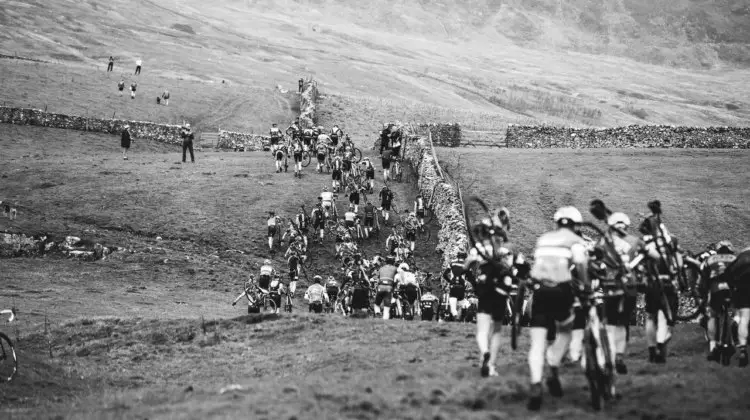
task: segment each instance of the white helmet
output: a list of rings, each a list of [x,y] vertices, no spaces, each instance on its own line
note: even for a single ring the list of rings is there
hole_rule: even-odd
[[[624,213],[620,212],[615,212],[610,215],[607,220],[608,225],[611,226],[623,225],[625,227],[629,227],[631,224],[630,218]]]
[[[405,263],[401,263],[398,268],[403,271],[409,271],[410,269],[409,265]]]
[[[579,210],[572,206],[566,206],[558,209],[554,215],[553,218],[556,223],[559,223],[563,220],[568,220],[573,223],[582,223],[583,219],[581,214]]]

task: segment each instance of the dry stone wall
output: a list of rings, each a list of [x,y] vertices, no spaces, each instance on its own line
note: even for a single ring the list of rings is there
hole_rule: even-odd
[[[131,133],[136,139],[148,139],[173,144],[181,144],[180,131],[180,126],[176,125],[159,124],[150,122],[92,118],[54,113],[50,113],[37,109],[0,107],[0,122],[12,124],[29,125],[65,129],[100,132],[119,135],[125,125],[129,125]]]
[[[301,128],[311,128],[317,124],[316,108],[316,102],[318,98],[318,93],[317,82],[311,79],[308,80],[303,83],[303,89],[300,95],[300,114],[299,119]]]
[[[506,134],[507,146],[517,148],[725,148],[746,149],[750,148],[750,127],[712,127],[644,126],[637,125],[600,129],[588,129],[542,126],[531,126],[509,125]]]
[[[421,137],[409,136],[406,140],[404,150],[405,157],[411,164],[418,176],[418,188],[424,197],[432,197],[430,201],[431,209],[441,226],[438,236],[437,251],[443,254],[443,268],[447,268],[451,261],[455,259],[458,252],[467,251],[469,243],[466,226],[462,211],[462,204],[456,187],[442,179],[437,168],[437,161],[427,140]],[[433,190],[436,195],[432,198]]]
[[[258,135],[220,130],[219,137],[216,148],[220,148],[245,151],[252,151],[267,150],[270,146],[270,137]]]
[[[428,124],[417,124],[415,128],[419,134],[424,134],[431,133],[434,146],[451,147],[459,147],[462,139],[462,131],[459,123],[430,123]]]

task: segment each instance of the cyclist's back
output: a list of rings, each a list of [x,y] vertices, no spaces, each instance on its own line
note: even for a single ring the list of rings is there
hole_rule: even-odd
[[[580,256],[584,256],[584,247],[585,241],[571,230],[565,229],[560,229],[543,234],[538,240],[536,244],[535,254],[535,262],[531,271],[531,276],[536,280],[552,286],[562,283],[570,282],[572,279],[570,268],[574,257],[574,252]],[[579,249],[573,252],[574,247]]]

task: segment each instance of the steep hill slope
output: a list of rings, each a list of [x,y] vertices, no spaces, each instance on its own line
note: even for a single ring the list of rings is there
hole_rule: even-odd
[[[158,85],[180,85],[180,79],[218,83],[223,79],[235,86],[296,88],[293,81],[302,75],[315,75],[324,91],[372,104],[385,101],[395,109],[423,106],[460,110],[461,120],[483,120],[492,124],[530,121],[599,126],[639,123],[694,124],[746,124],[750,119],[746,69],[734,68],[743,53],[748,38],[743,3],[724,0],[710,4],[698,0],[653,4],[643,1],[483,1],[401,2],[381,0],[355,6],[339,0],[311,1],[139,1],[43,2],[32,0],[4,2],[0,7],[0,49],[103,72],[109,55],[115,55],[117,71],[131,71],[137,57],[144,58],[144,74],[160,74]],[[10,103],[41,102],[35,89],[7,94]],[[710,66],[713,71],[689,70],[644,64],[630,58],[653,63],[673,63],[699,67]],[[227,109],[226,125],[238,125],[246,115],[246,108]],[[404,118],[438,118],[421,115],[404,113]]]

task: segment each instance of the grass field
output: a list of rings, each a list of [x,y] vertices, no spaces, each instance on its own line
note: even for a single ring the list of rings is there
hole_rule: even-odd
[[[464,197],[477,193],[493,206],[507,206],[512,216],[512,238],[524,252],[530,252],[538,236],[552,227],[551,217],[559,206],[574,205],[585,212],[592,198],[601,198],[610,208],[628,213],[635,229],[642,219],[638,214],[648,213],[647,202],[658,198],[662,203],[664,222],[685,248],[695,252],[703,250],[707,244],[729,238],[739,249],[750,244],[750,196],[746,187],[750,182],[749,152],[741,151],[654,149],[525,150],[521,149],[492,150],[455,150],[439,148],[438,155],[444,168],[464,186]]]
[[[503,347],[498,378],[480,381],[472,325],[365,321],[307,314],[300,299],[293,315],[246,317],[244,308],[230,306],[244,279],[267,257],[264,218],[269,209],[290,217],[301,203],[310,206],[329,177],[306,170],[302,179],[275,173],[268,153],[197,152],[196,164],[180,164],[180,148],[136,139],[127,162],[122,159],[117,136],[0,124],[0,200],[18,204],[18,220],[0,219],[0,230],[69,235],[123,249],[98,262],[85,262],[57,257],[0,259],[0,308],[16,305],[20,321],[0,328],[17,340],[22,370],[12,383],[0,385],[0,419],[222,418],[375,418],[476,419],[526,418],[526,336],[518,353]],[[200,130],[266,131],[272,122],[284,124],[297,114],[296,79],[313,75],[320,86],[319,122],[328,127],[338,122],[360,146],[369,147],[383,121],[460,122],[466,129],[502,131],[509,123],[549,123],[580,126],[607,126],[637,123],[693,125],[747,125],[750,120],[747,5],[738,0],[659,2],[638,1],[542,0],[345,3],[339,0],[85,1],[12,0],[0,4],[0,52],[49,60],[49,64],[0,59],[0,102],[9,106],[44,108],[52,112],[175,123],[187,120]],[[673,150],[438,150],[441,163],[466,189],[512,211],[512,239],[528,254],[558,205],[573,204],[583,208],[596,196],[634,218],[652,198],[662,200],[666,223],[687,249],[695,250],[722,238],[744,247],[750,234],[749,157],[745,151]],[[750,371],[705,363],[701,332],[696,325],[680,325],[675,333],[667,366],[647,365],[643,331],[635,327],[629,355],[631,374],[618,380],[623,399],[601,414],[588,409],[584,378],[577,367],[564,368],[565,399],[546,399],[543,411],[532,418],[620,419],[746,418]],[[313,248],[313,274],[337,271],[331,242]],[[145,60],[136,99],[118,95],[115,84],[123,75],[128,86],[136,58]],[[435,272],[441,260],[433,251],[438,226],[432,226],[433,240],[418,244],[417,264]],[[409,206],[416,187],[407,183],[395,185],[398,206]],[[169,107],[157,106],[154,99],[167,87],[172,95]],[[383,248],[383,238],[364,246],[369,255]],[[104,72],[109,55],[116,56],[115,72]]]

